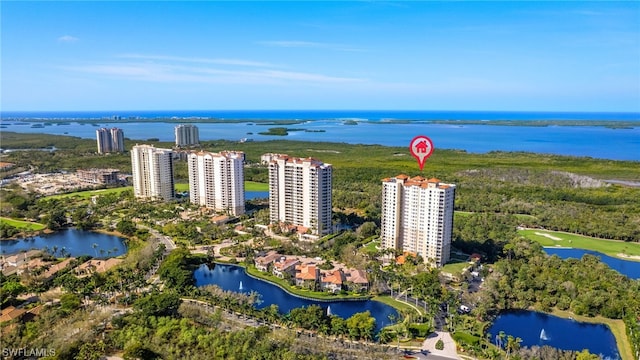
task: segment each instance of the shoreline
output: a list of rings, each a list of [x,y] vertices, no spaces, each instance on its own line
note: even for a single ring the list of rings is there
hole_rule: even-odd
[[[611,319],[600,316],[592,317],[588,317],[574,314],[568,311],[559,310],[554,308],[551,312],[541,312],[546,314],[556,316],[564,319],[577,321],[578,322],[596,324],[601,324],[607,326],[615,338],[618,352],[622,359],[623,360],[633,360],[631,345],[626,334],[626,326],[622,319]]]
[[[78,116],[74,117],[64,116],[58,117],[14,116],[2,117],[0,124],[12,122],[53,124],[62,125],[69,125],[70,122],[82,124],[92,124],[108,122],[113,124],[163,122],[161,123],[230,124],[251,123],[257,125],[293,125],[319,121],[342,123],[349,121],[359,124],[421,124],[450,125],[515,126],[522,127],[577,126],[604,127],[623,130],[640,127],[640,118],[631,120],[614,118],[608,119],[599,118],[589,119],[551,119],[537,118],[534,112],[529,119],[515,119],[511,118],[493,119],[462,119],[452,114],[433,116],[418,115],[407,118],[380,118],[368,116],[356,119],[341,117],[341,111],[336,111],[326,116],[315,117],[303,116],[297,117],[293,115],[280,118],[271,118],[266,114],[261,114],[256,117],[241,117],[235,116],[226,118],[211,116],[154,116],[150,117],[136,116],[122,118]],[[376,115],[385,115],[383,111]],[[392,111],[389,116],[394,115]]]
[[[553,308],[550,312],[536,309],[533,307],[529,307],[525,309],[518,308],[506,309],[501,311],[487,320],[492,324],[501,315],[508,312],[521,311],[535,312],[582,323],[597,324],[606,326],[611,332],[615,339],[618,352],[622,360],[634,360],[633,358],[631,344],[626,333],[626,326],[622,319],[612,319],[606,318],[600,315],[593,317],[589,317],[575,314],[569,311]]]
[[[237,263],[228,263],[217,260],[212,262],[215,264],[236,266],[242,268],[247,276],[258,280],[267,282],[278,287],[290,295],[307,300],[325,302],[352,301],[363,301],[372,300],[372,296],[364,296],[356,298],[342,298],[328,299],[316,298],[312,296],[307,296],[294,293],[284,287],[280,284],[274,282],[269,279],[265,278],[252,274],[247,271],[247,266]]]

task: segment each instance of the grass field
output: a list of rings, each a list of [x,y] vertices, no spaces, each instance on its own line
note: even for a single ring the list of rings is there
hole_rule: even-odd
[[[102,195],[110,193],[118,193],[122,192],[126,190],[131,190],[134,188],[129,186],[130,187],[121,187],[117,188],[83,191],[64,194],[58,195],[53,195],[47,198],[55,199],[72,198],[72,197],[77,198],[87,199],[93,196],[98,195]],[[249,181],[245,181],[245,191],[268,191],[269,189],[268,184]],[[189,184],[183,183],[179,183],[174,185],[178,192],[189,191]]]
[[[37,231],[45,229],[45,225],[38,223],[19,220],[4,217],[0,217],[0,223],[5,223],[11,226],[15,227],[19,229],[29,229]]]
[[[266,183],[262,183],[250,181],[245,181],[245,191],[268,191],[270,186]]]
[[[518,233],[527,238],[535,241],[544,246],[548,246],[552,247],[557,246],[578,248],[583,249],[597,251],[610,256],[623,258],[617,254],[624,254],[630,256],[636,256],[640,257],[640,243],[634,243],[610,240],[588,237],[579,235],[560,232],[541,230],[519,230]],[[640,261],[640,258],[628,260],[636,260]]]
[[[371,300],[377,301],[383,303],[392,307],[400,312],[412,312],[414,311],[423,316],[423,310],[419,308],[404,302],[399,301],[387,295],[380,295],[372,298]]]
[[[134,187],[121,187],[117,188],[103,189],[83,191],[70,193],[57,195],[52,195],[46,198],[51,199],[55,199],[76,198],[87,199],[97,195],[103,195],[111,193],[120,193],[127,190],[132,190]]]
[[[450,263],[446,264],[442,267],[442,271],[447,272],[453,274],[460,274],[464,268],[468,267],[471,265],[467,262],[460,262],[456,263]]]

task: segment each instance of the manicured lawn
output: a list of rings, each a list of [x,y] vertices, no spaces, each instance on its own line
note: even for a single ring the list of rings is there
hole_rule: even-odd
[[[471,265],[467,262],[459,262],[457,263],[450,263],[446,264],[442,267],[442,271],[450,273],[455,275],[456,274],[460,274],[464,268],[468,267]]]
[[[617,254],[624,254],[634,256],[640,256],[640,243],[635,243],[618,241],[595,238],[560,232],[540,230],[519,230],[518,233],[527,238],[535,241],[544,246],[555,247],[555,246],[570,247],[596,251],[612,256],[617,257]]]
[[[75,192],[66,194],[57,195],[53,195],[47,198],[56,199],[60,199],[65,198],[76,197],[86,199],[96,195],[101,195],[111,193],[118,193],[122,192],[126,190],[133,190],[133,187],[129,186],[130,187],[123,187],[107,189],[92,190],[86,191]],[[268,184],[264,183],[260,183],[251,181],[245,181],[245,191],[268,191],[269,189]],[[180,192],[189,191],[189,183],[176,183],[175,186],[176,191]]]
[[[4,217],[0,217],[0,223],[5,223],[11,226],[15,227],[19,229],[26,229],[37,230],[35,231],[41,230],[45,228],[45,225],[38,223],[19,220]]]
[[[368,253],[374,253],[377,251],[377,247],[380,245],[380,241],[378,240],[374,240],[372,241],[371,241],[364,246],[364,251]]]
[[[120,193],[127,190],[132,190],[134,187],[119,187],[117,188],[103,189],[83,191],[64,194],[56,195],[52,195],[46,198],[51,199],[61,199],[75,197],[73,198],[78,198],[87,199],[97,195],[103,195],[111,193]]]
[[[189,191],[189,184],[187,183],[176,183],[174,186],[177,192],[180,192]]]
[[[266,183],[262,183],[250,181],[245,181],[245,191],[268,191],[270,186]]]
[[[392,307],[400,312],[410,312],[415,311],[422,315],[422,309],[413,306],[403,302],[397,300],[387,295],[379,295],[372,298],[371,300],[377,301],[383,303]]]

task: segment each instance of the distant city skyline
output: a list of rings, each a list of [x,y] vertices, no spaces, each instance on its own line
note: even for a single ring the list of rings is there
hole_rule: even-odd
[[[3,1],[1,16],[1,85],[0,108],[5,111],[178,110],[361,109],[499,111],[589,111],[640,112],[640,3],[632,1],[449,2],[427,1],[276,1],[248,2],[197,1],[193,2]]]

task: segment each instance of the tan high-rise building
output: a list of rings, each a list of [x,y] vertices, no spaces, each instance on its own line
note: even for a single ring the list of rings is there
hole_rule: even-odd
[[[174,128],[175,138],[175,143],[178,147],[195,145],[199,144],[199,130],[197,126],[189,124],[182,124],[178,125]]]
[[[288,223],[292,225],[307,228],[311,234],[318,235],[328,234],[332,232],[332,165],[310,158],[296,158],[280,154],[271,154],[269,165],[269,193],[270,219],[271,223]]]
[[[244,152],[223,151],[219,153],[201,152],[189,154],[188,159],[190,198],[191,203],[220,211],[225,211],[232,215],[241,215],[245,213],[244,182]]]
[[[148,199],[169,201],[173,199],[175,193],[173,163],[173,152],[169,149],[156,148],[151,145],[136,145],[131,149],[133,184],[135,197]]]
[[[422,256],[425,261],[432,260],[434,265],[440,267],[449,261],[450,256],[453,225],[455,190],[456,186],[452,184],[445,184],[434,178],[426,179],[419,176],[411,178],[405,175],[399,175],[393,178],[382,179],[381,246],[384,248],[396,249]]]
[[[108,128],[101,128],[96,131],[97,143],[97,147],[98,153],[124,152],[124,137],[122,129],[116,128],[106,129]]]

